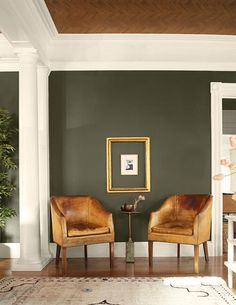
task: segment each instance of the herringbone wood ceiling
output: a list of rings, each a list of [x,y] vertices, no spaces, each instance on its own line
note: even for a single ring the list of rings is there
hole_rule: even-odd
[[[215,34],[236,35],[236,0],[44,0],[47,6],[54,22],[59,33],[146,33],[191,34]]]

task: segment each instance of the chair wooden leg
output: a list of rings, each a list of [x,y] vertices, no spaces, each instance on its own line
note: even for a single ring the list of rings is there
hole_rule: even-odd
[[[85,260],[86,262],[88,257],[87,254],[87,245],[84,245],[84,254]]]
[[[152,266],[153,264],[153,241],[148,241],[148,250],[149,262],[149,266]]]
[[[208,262],[209,260],[208,251],[207,242],[204,242],[203,245],[204,253],[205,257],[205,261]]]
[[[110,259],[110,267],[112,267],[114,263],[114,242],[110,242],[109,245]]]
[[[61,248],[62,247],[57,244],[56,253],[56,264],[59,264],[60,254]]]
[[[62,268],[64,273],[67,269],[67,254],[66,256],[67,248],[66,247],[62,247]]]
[[[177,257],[179,260],[180,256],[180,244],[177,244]]]
[[[199,273],[199,245],[194,245],[194,269],[195,273]]]

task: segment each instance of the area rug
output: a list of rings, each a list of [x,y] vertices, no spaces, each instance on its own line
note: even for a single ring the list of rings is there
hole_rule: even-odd
[[[109,305],[182,305],[236,305],[236,297],[227,287],[225,283],[221,278],[213,277],[199,277],[157,278],[153,277],[139,278],[77,278],[63,277],[59,278],[51,277],[25,278],[13,277],[7,277],[0,280],[0,305],[44,305],[48,304],[53,305],[98,305],[102,304]]]

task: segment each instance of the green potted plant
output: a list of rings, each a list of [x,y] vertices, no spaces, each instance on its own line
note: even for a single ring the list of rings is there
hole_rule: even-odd
[[[6,202],[8,198],[12,196],[15,187],[11,180],[10,173],[13,169],[14,171],[17,167],[13,158],[15,150],[14,146],[11,143],[13,136],[17,133],[17,129],[14,126],[12,117],[8,111],[4,109],[0,108],[0,229],[4,227],[7,221],[12,217],[16,215],[16,211],[11,208],[6,206]]]

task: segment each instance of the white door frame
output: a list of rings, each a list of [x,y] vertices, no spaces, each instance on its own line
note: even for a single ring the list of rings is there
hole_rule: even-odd
[[[212,82],[211,85],[211,154],[212,176],[220,172],[220,165],[222,142],[222,102],[223,99],[236,99],[236,84],[230,83]],[[212,181],[213,208],[212,215],[212,231],[213,255],[218,256],[222,255],[223,251],[222,241],[223,237],[222,230],[223,220],[222,187],[220,182],[216,181]]]

